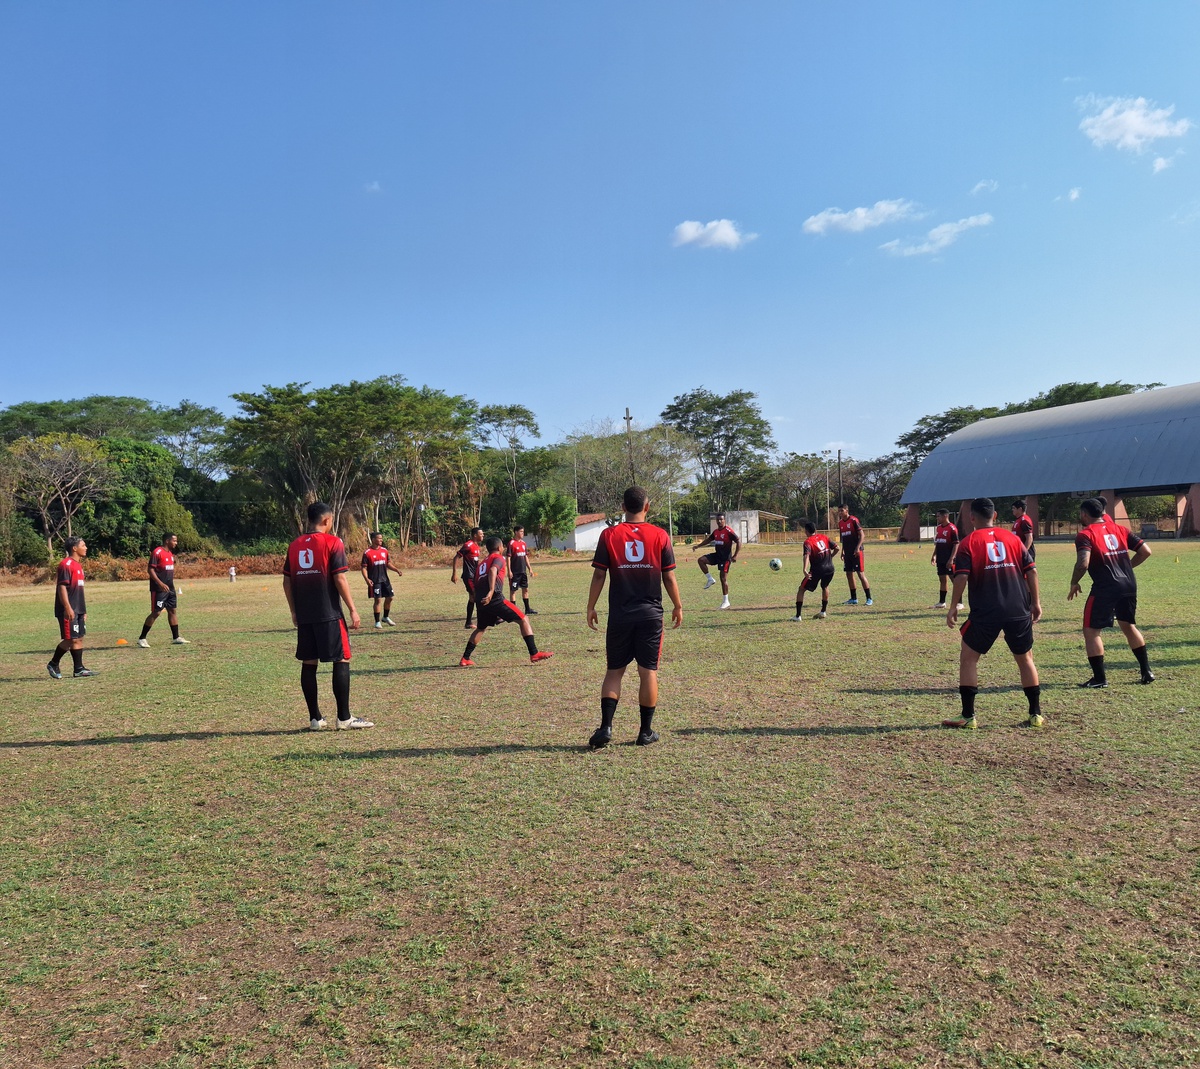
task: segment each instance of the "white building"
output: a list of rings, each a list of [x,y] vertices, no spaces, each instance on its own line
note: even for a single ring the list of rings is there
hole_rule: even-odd
[[[552,546],[557,549],[584,552],[592,552],[596,549],[601,532],[608,526],[606,514],[602,512],[578,515],[575,520],[575,529],[567,539],[552,538]]]

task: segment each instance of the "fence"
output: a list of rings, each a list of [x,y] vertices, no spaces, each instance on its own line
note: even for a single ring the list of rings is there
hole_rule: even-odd
[[[759,531],[758,544],[802,544],[808,536],[804,531]],[[900,531],[900,527],[887,527],[883,528],[863,528],[864,544],[881,541],[897,541]],[[840,542],[840,533],[836,530],[817,531],[818,534],[823,534],[832,541]]]

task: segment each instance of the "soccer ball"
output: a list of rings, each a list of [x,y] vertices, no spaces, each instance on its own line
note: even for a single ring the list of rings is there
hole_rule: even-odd
[[[781,571],[783,564],[780,558],[772,558],[769,562],[769,567],[775,572]]]

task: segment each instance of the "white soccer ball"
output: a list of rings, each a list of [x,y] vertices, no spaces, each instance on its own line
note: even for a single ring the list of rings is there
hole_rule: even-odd
[[[769,562],[769,567],[775,572],[781,571],[783,564],[782,560],[778,558],[772,558]]]

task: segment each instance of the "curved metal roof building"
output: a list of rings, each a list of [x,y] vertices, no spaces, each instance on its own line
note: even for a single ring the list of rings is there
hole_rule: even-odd
[[[1126,494],[1181,491],[1200,482],[1200,382],[979,421],[947,437],[917,468],[900,501],[904,505],[933,501],[964,500],[986,495],[995,498],[1110,488]]]

